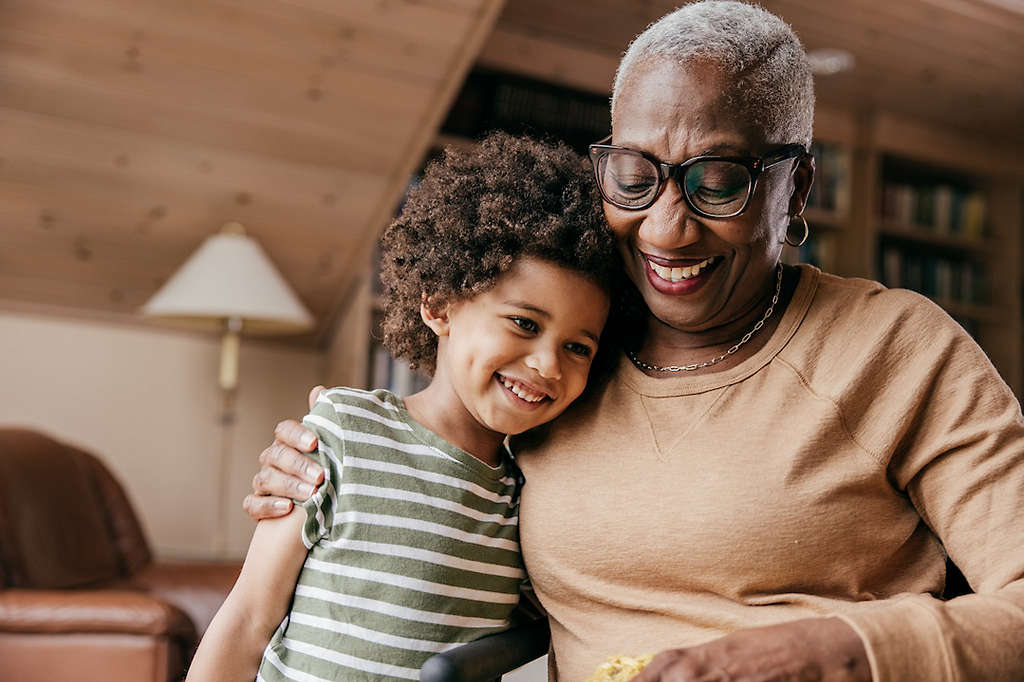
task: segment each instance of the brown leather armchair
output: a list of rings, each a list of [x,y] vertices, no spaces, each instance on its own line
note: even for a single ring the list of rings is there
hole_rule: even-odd
[[[200,637],[234,583],[240,568],[239,562],[203,563],[153,562],[151,550],[123,489],[98,458],[84,451],[27,429],[0,429],[0,680],[23,682],[99,681],[164,682],[181,679]]]

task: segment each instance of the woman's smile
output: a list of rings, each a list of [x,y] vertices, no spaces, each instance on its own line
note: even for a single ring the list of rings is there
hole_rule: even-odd
[[[669,295],[683,295],[693,293],[702,288],[712,277],[717,267],[725,259],[720,256],[712,256],[704,258],[666,259],[638,251],[645,264],[645,273],[649,282],[658,292]]]

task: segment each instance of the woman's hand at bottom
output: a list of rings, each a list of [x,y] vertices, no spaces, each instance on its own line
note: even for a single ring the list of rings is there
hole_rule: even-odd
[[[741,630],[716,640],[697,646],[665,651],[657,655],[632,682],[871,682],[871,674],[866,651],[860,638],[850,626],[839,618],[797,620],[778,625]]]
[[[318,464],[301,453],[315,451],[317,444],[315,435],[296,420],[284,420],[275,427],[275,441],[259,455],[260,469],[252,480],[253,492],[245,497],[242,508],[255,520],[275,518],[288,514],[293,506],[292,499],[304,500],[309,498],[323,479],[323,470]],[[308,401],[311,410],[324,386],[316,386],[309,392]]]

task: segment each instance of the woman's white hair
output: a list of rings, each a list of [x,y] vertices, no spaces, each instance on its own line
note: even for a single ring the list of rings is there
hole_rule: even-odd
[[[652,61],[669,60],[683,66],[699,61],[711,62],[731,76],[734,84],[731,92],[725,94],[729,106],[741,107],[771,143],[800,143],[809,148],[813,134],[814,92],[813,79],[803,46],[789,25],[773,14],[757,6],[728,0],[705,0],[683,6],[653,23],[633,40],[618,66],[613,89],[611,108],[614,123],[617,101],[625,81],[639,66]]]

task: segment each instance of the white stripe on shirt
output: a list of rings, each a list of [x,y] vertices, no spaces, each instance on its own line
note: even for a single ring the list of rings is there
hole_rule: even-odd
[[[320,572],[387,585],[424,593],[480,602],[502,604],[517,604],[519,595],[505,592],[498,592],[461,587],[432,582],[386,572],[327,562],[309,557],[303,566]]]
[[[402,545],[355,540],[346,537],[335,541],[325,540],[322,544],[346,551],[357,551],[393,557],[401,557],[483,574],[522,579],[526,575],[523,570],[515,567],[471,560],[429,550]]]
[[[397,605],[387,602],[369,599],[300,584],[295,588],[295,595],[383,614],[406,620],[470,628],[502,628],[507,626],[507,621],[502,619],[490,619],[431,612]]]
[[[365,628],[354,624],[302,613],[293,613],[290,622],[314,628],[328,631],[366,641],[400,649],[430,652],[443,652],[461,646],[459,642],[449,643],[403,637]]]
[[[389,402],[382,400],[371,392],[360,390],[341,387],[321,391],[319,396],[317,402],[323,401],[330,402],[334,401],[326,401],[326,396],[335,395],[350,396],[365,400],[375,404],[391,412],[398,412],[399,408],[395,405]]]
[[[382,663],[344,654],[329,649],[287,638],[283,638],[282,643],[285,648],[320,660],[324,660],[350,668],[376,674],[415,680],[419,680],[419,670]],[[275,653],[274,658],[268,657],[278,670],[287,675],[295,675],[295,679],[300,681],[333,682],[290,667],[278,660]]]
[[[335,680],[320,677],[307,672],[301,671],[284,664],[274,650],[268,647],[264,653],[264,660],[268,662],[281,674],[286,678],[295,682],[335,682]],[[257,682],[267,682],[266,678],[258,674],[257,678]]]
[[[482,546],[509,550],[518,553],[520,549],[519,543],[512,540],[467,532],[460,529],[432,522],[400,516],[377,514],[359,511],[349,511],[334,515],[334,526],[346,523],[357,523],[399,528],[424,532],[451,538],[468,543]]]
[[[342,403],[334,403],[330,401],[326,401],[340,414],[345,414],[356,417],[368,419],[384,425],[396,430],[405,431],[412,431],[412,427],[408,424],[404,422],[388,418],[366,409]]]
[[[458,462],[457,459],[432,446],[404,443],[387,437],[363,432],[344,429],[338,425],[318,415],[308,414],[303,420],[326,430],[341,440],[367,444],[397,450],[408,454],[428,456]]]
[[[436,508],[443,509],[477,521],[493,523],[505,526],[513,526],[518,524],[518,515],[507,517],[497,513],[489,514],[443,498],[439,498],[405,490],[360,484],[345,483],[337,489],[339,495],[358,495],[416,503]]]
[[[506,504],[510,503],[513,498],[509,495],[500,495],[464,479],[423,470],[408,466],[377,460],[345,456],[343,466],[397,474],[411,477],[421,480],[438,483],[470,492],[478,497],[492,502]]]

